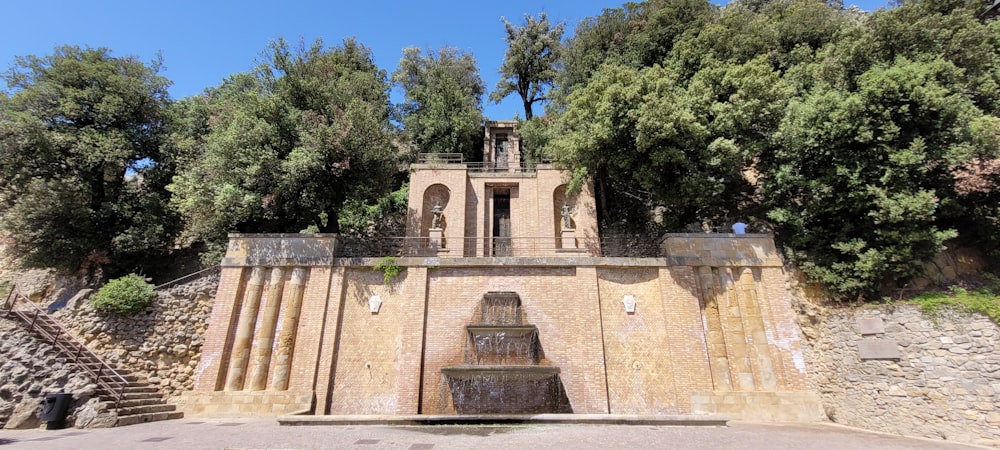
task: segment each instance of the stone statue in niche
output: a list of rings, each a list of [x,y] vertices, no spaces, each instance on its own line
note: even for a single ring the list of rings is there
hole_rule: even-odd
[[[435,204],[431,211],[432,211],[432,216],[431,229],[440,229],[442,224],[443,209],[440,204]]]
[[[570,209],[567,203],[564,202],[561,209],[561,213],[563,225],[563,229],[570,229],[571,227]]]

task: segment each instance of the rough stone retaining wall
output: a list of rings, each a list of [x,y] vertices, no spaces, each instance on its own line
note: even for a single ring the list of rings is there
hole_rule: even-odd
[[[808,354],[810,371],[815,387],[820,394],[828,417],[838,423],[878,431],[1000,447],[1000,329],[989,319],[977,314],[964,314],[948,311],[933,317],[926,316],[914,305],[831,308],[813,316],[816,322],[803,328],[812,343]],[[877,342],[891,350],[894,342],[900,358],[862,360],[858,344]],[[884,329],[862,336],[862,322],[878,323],[879,318]]]
[[[50,295],[64,290],[46,287],[68,284],[49,274],[38,272],[35,277],[52,283],[25,283],[23,290],[42,306],[57,302],[66,304],[53,315],[62,325],[110,364],[126,369],[158,386],[168,398],[192,388],[192,373],[200,358],[202,342],[218,280],[218,275],[206,277],[160,292],[147,309],[133,316],[106,315],[96,312],[83,294],[66,301],[66,294]],[[0,428],[35,428],[42,423],[37,417],[44,394],[61,390],[75,395],[70,408],[68,424],[83,427],[114,426],[115,417],[104,410],[95,397],[96,385],[91,384],[79,369],[59,355],[57,350],[13,319],[0,317]]]
[[[145,311],[129,316],[120,316],[98,312],[85,300],[71,301],[53,316],[89,348],[113,366],[121,367],[157,386],[169,398],[193,387],[192,374],[200,359],[202,344],[218,282],[218,274],[198,279],[160,292]]]
[[[40,411],[42,397],[47,393],[62,391],[75,395],[67,422],[81,426],[96,426],[107,421],[94,422],[96,399],[92,399],[97,388],[75,366],[59,356],[59,352],[13,319],[0,317],[0,366],[0,428],[15,429],[36,428],[42,423],[36,413]]]

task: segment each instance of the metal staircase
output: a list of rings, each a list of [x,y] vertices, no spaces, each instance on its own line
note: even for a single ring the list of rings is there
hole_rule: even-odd
[[[176,409],[175,405],[167,404],[156,387],[140,380],[129,372],[111,367],[72,335],[48,314],[19,292],[15,286],[11,286],[0,309],[0,313],[20,321],[31,331],[53,345],[72,363],[88,373],[93,383],[98,386],[97,393],[106,408],[117,410],[117,426],[181,418],[184,414]]]

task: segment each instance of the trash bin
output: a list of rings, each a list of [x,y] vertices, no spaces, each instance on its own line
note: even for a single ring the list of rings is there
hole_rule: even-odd
[[[52,430],[64,428],[67,414],[72,398],[72,394],[59,392],[46,394],[43,400],[41,419],[47,422],[46,429]]]

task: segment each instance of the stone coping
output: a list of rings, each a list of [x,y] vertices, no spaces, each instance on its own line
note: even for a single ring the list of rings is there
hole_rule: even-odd
[[[686,266],[705,266],[722,267],[731,266],[782,267],[781,261],[776,259],[772,260],[734,261],[723,259],[710,259],[684,256],[632,258],[628,257],[582,257],[567,256],[560,257],[397,257],[394,264],[403,267],[427,267],[431,268],[448,267],[663,267]],[[365,267],[374,267],[383,258],[371,257],[357,257],[308,260],[292,258],[278,258],[258,264],[249,264],[250,261],[227,258],[222,261],[221,267],[245,267],[253,265],[268,266]]]
[[[439,425],[525,423],[580,424],[613,425],[656,425],[679,426],[726,426],[729,420],[727,416],[714,414],[692,415],[629,415],[607,414],[555,414],[497,415],[488,414],[484,415],[309,415],[288,415],[277,417],[281,426],[336,425]]]
[[[782,267],[781,260],[758,260],[737,262],[723,259],[681,256],[659,257],[609,257],[568,256],[564,257],[427,257],[397,257],[394,264],[403,267],[428,267],[432,268],[447,267],[611,267],[662,267],[685,266],[733,266]],[[332,265],[338,267],[375,266],[382,258],[337,258],[332,261]]]

